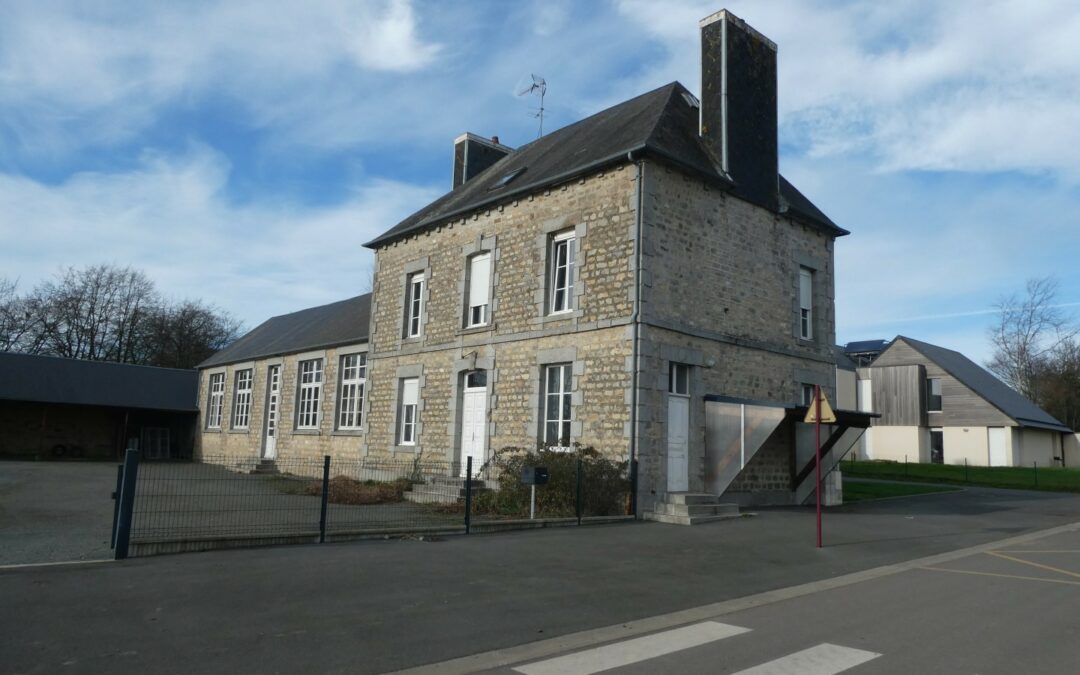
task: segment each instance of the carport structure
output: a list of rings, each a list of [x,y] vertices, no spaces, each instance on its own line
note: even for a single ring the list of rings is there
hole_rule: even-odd
[[[706,422],[705,469],[706,492],[744,503],[805,504],[813,497],[815,485],[815,426],[804,422],[809,407],[775,402],[759,401],[709,394],[705,398]],[[875,414],[837,409],[835,423],[821,425],[821,474],[827,477],[862,436]],[[774,490],[747,493],[739,490],[739,476],[748,471],[773,471],[778,477]],[[788,480],[782,480],[784,463]]]

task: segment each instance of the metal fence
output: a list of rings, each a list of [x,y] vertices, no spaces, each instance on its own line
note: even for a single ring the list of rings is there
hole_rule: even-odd
[[[468,533],[472,531],[571,523],[632,516],[636,477],[631,465],[573,453],[521,453],[499,456],[481,466],[437,461],[373,459],[354,460],[314,459],[280,459],[270,464],[253,459],[208,456],[195,463],[165,462],[138,462],[138,453],[131,450],[118,475],[114,538],[118,558],[138,554],[273,543],[300,543],[408,533]],[[549,478],[545,484],[533,486],[522,484],[522,468],[546,464]]]

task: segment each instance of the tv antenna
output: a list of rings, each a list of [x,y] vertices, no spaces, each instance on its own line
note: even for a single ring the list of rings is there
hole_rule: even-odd
[[[539,108],[532,116],[539,119],[539,129],[537,138],[541,137],[543,133],[544,99],[546,92],[546,83],[545,79],[535,74],[531,74],[531,84],[521,89],[517,94],[519,96],[530,94],[535,94],[539,96]]]

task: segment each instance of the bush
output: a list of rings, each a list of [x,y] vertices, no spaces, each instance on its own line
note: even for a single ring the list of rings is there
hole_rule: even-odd
[[[388,482],[383,482],[371,480],[360,481],[344,476],[337,476],[330,479],[328,485],[328,501],[336,504],[359,505],[367,505],[399,502],[404,501],[403,493],[411,487],[411,481],[403,478]],[[315,481],[306,486],[306,494],[316,496],[321,495],[321,481]]]
[[[497,475],[496,487],[489,491],[480,491],[474,495],[474,512],[479,515],[494,515],[508,517],[528,517],[530,508],[530,486],[521,483],[522,468],[530,466],[540,466],[549,469],[549,483],[536,487],[536,513],[542,517],[572,517],[576,515],[576,478],[578,459],[582,461],[582,516],[625,515],[628,511],[630,488],[626,461],[619,462],[603,457],[593,447],[575,446],[571,452],[541,448],[529,451],[521,448],[505,448],[496,453],[481,470],[482,475]]]

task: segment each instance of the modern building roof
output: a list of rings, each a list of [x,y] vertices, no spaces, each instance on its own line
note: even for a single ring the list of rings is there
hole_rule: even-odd
[[[0,399],[62,404],[73,404],[173,411],[197,411],[198,374],[196,370],[171,369],[101,361],[93,361],[2,352],[0,356]]]
[[[219,351],[197,366],[202,368],[298,352],[313,349],[324,348],[367,341],[369,333],[370,305],[371,294],[364,295],[271,318],[261,324],[228,347]]]
[[[536,191],[600,169],[606,166],[628,161],[629,154],[648,155],[714,182],[733,187],[732,181],[718,170],[699,135],[699,107],[696,100],[682,84],[673,82],[664,86],[616,105],[544,136],[512,152],[483,172],[410,216],[364,246],[374,248],[409,234],[464,215],[477,209]],[[780,175],[779,182],[781,209],[802,222],[836,236],[848,235]]]
[[[845,352],[845,348],[838,345],[834,345],[833,352],[837,367],[844,370],[853,371],[857,370],[858,366]]]
[[[853,354],[879,352],[883,351],[889,342],[881,338],[876,340],[870,340],[850,342],[843,347],[843,351],[848,355]]]
[[[1012,418],[1021,426],[1042,428],[1071,433],[1072,430],[1000,380],[988,371],[958,352],[903,336],[898,336],[896,340],[903,340],[924,356],[932,361],[984,399]]]

